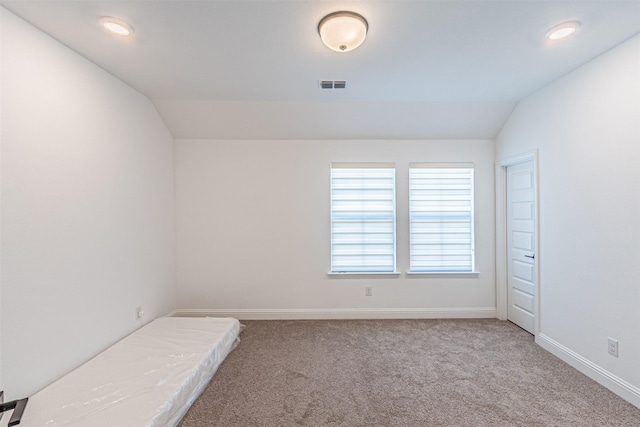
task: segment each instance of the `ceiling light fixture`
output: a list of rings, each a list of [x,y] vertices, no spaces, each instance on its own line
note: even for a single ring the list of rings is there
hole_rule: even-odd
[[[546,37],[551,40],[559,40],[564,39],[574,34],[580,26],[580,23],[576,21],[571,21],[560,24],[552,28],[546,33]]]
[[[347,52],[357,48],[363,43],[366,37],[368,29],[368,23],[365,18],[356,13],[347,11],[338,11],[325,16],[318,24],[318,31],[324,44],[331,49],[338,52]]]
[[[113,34],[120,36],[128,36],[133,33],[133,27],[125,22],[121,20],[111,17],[101,17],[99,20],[102,26],[108,31]]]

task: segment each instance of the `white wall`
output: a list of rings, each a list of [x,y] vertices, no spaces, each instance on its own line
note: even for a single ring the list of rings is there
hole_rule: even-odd
[[[175,309],[173,233],[173,139],[148,99],[101,69],[4,9],[0,7],[2,51],[2,213],[2,292],[1,321],[3,385],[9,399],[31,394],[88,359],[141,325],[134,317],[135,306],[143,306],[146,312],[145,322]]]
[[[4,8],[0,7],[0,390],[5,390],[2,372],[2,345],[3,341],[2,336],[2,252],[1,248],[2,236],[2,195],[1,191],[2,185],[2,155],[1,157],[2,149],[2,139],[3,107],[2,109],[3,91],[2,78],[3,72],[3,62],[2,64],[3,55],[1,54],[3,41],[1,27],[3,21],[2,15],[4,12]]]
[[[177,140],[176,148],[176,260],[178,291],[178,308],[183,309],[228,309],[229,313],[242,317],[312,317],[407,316],[410,309],[427,309],[412,313],[416,316],[495,316],[494,249],[494,185],[493,176],[494,142],[489,140],[396,141],[376,140],[323,141],[315,140],[295,141]],[[474,162],[476,167],[476,252],[479,277],[422,277],[337,279],[326,276],[330,266],[330,236],[329,181],[330,163],[342,161],[374,161],[395,162],[397,174],[397,251],[398,269],[404,273],[408,268],[408,162]],[[364,285],[373,286],[373,297],[364,297]],[[366,314],[354,310],[371,310]],[[382,309],[396,310],[391,314]]]
[[[539,148],[541,332],[542,343],[552,344],[573,361],[583,358],[586,365],[601,368],[632,391],[625,396],[640,406],[640,327],[640,36],[636,36],[522,101],[514,111],[497,138],[497,159]],[[619,340],[619,358],[607,355],[607,336]]]

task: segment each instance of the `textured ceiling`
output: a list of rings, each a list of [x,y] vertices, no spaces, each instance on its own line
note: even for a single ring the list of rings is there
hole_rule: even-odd
[[[640,32],[640,1],[408,1],[396,0],[364,1],[206,1],[122,1],[0,1],[1,4],[150,97],[176,138],[273,139],[410,138],[493,138],[519,100],[616,45]],[[361,13],[369,22],[369,35],[363,46],[349,53],[335,53],[324,46],[317,35],[317,23],[327,13],[344,9]],[[136,29],[129,41],[110,36],[101,29],[97,19],[104,15],[124,19]],[[580,20],[583,25],[574,37],[562,42],[548,42],[543,36],[550,27],[568,20]],[[347,90],[322,91],[318,87],[319,79],[347,79]]]

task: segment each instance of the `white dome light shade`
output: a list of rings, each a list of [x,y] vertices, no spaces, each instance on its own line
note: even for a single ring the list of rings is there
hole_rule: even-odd
[[[551,29],[546,33],[546,37],[551,40],[560,40],[568,37],[574,34],[580,26],[580,23],[576,21],[566,22],[556,26]]]
[[[363,43],[366,37],[368,28],[368,24],[365,18],[355,12],[342,11],[332,13],[324,17],[320,22],[318,26],[318,31],[324,44],[331,49],[338,52],[347,52],[357,48]]]
[[[102,26],[108,31],[113,34],[121,36],[128,36],[133,33],[133,29],[130,25],[125,22],[112,17],[101,17],[99,20]]]

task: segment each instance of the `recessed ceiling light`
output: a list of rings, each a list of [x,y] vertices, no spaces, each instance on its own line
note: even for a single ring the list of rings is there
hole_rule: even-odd
[[[560,24],[552,28],[546,33],[546,37],[551,40],[560,40],[568,37],[574,34],[580,26],[580,23],[576,21],[571,21]]]
[[[133,27],[127,23],[121,20],[111,17],[101,17],[99,20],[103,27],[108,31],[114,34],[121,36],[129,36],[133,31]]]

